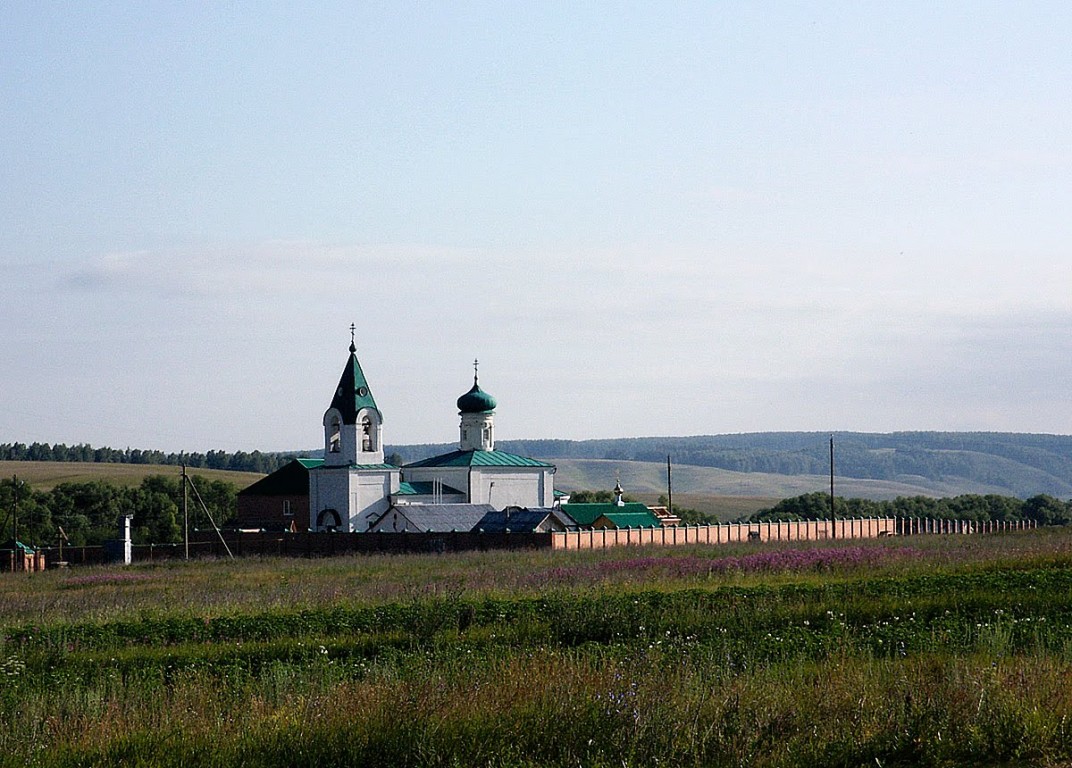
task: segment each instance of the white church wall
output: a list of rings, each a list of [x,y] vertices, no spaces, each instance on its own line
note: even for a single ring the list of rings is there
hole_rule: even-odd
[[[375,473],[365,471],[352,473],[350,479],[349,530],[357,532],[367,531],[372,520],[386,512],[390,506],[388,495],[397,489],[397,482],[392,489],[392,474],[397,477],[397,473],[386,471]]]
[[[389,507],[388,495],[399,490],[398,470],[362,470],[349,467],[332,467],[325,465],[310,471],[310,518],[309,527],[314,530],[325,530],[325,520],[321,514],[326,510],[334,510],[338,513],[341,531],[359,532],[367,530],[371,519],[384,513]]]
[[[438,480],[445,486],[456,489],[467,497],[469,490],[469,467],[427,467],[425,468],[406,468],[405,473],[406,482],[432,482]]]
[[[502,509],[508,506],[533,507],[551,506],[546,501],[554,495],[550,481],[551,471],[542,468],[473,468],[471,504],[484,503],[493,505],[497,509]]]
[[[337,512],[341,523],[347,521],[350,496],[350,471],[348,467],[334,467],[326,465],[312,469],[309,473],[310,499],[309,509],[310,513],[309,527],[313,530],[324,530],[324,525],[317,525],[323,511],[332,509]]]

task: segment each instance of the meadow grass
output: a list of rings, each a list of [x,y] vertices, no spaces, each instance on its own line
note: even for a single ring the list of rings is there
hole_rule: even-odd
[[[73,570],[0,579],[0,765],[398,765],[402,766],[881,765],[1062,764],[1072,758],[1072,531],[1041,530],[1006,536],[919,537],[861,543],[624,549],[601,552],[496,552],[459,555],[220,561]]]
[[[101,481],[124,487],[139,486],[146,477],[160,475],[172,478],[181,477],[181,467],[174,465],[37,461],[0,461],[0,477],[7,479],[17,475],[19,480],[30,484],[37,491],[48,491],[62,483],[79,483]],[[265,476],[259,473],[191,467],[188,471],[190,475],[197,475],[209,480],[219,480],[233,483],[242,490]]]

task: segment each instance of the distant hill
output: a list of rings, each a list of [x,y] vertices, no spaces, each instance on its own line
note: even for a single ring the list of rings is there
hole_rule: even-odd
[[[180,476],[180,468],[172,465],[37,461],[0,461],[0,478],[9,479],[16,475],[21,480],[28,483],[37,491],[47,491],[62,483],[77,483],[102,481],[121,486],[138,486],[146,476],[161,475],[173,478]],[[233,483],[241,490],[265,475],[257,473],[196,468],[188,470],[189,475],[203,477],[209,480],[220,480]]]
[[[783,497],[828,487],[830,432],[771,432],[705,436],[628,438],[575,441],[561,440],[509,440],[496,443],[502,450],[555,462],[559,466],[556,487],[600,487],[613,482],[614,470],[596,462],[612,462],[624,473],[628,462],[648,463],[648,469],[630,468],[635,488],[665,487],[665,461],[669,454],[675,466],[675,490],[713,494]],[[1043,493],[1060,498],[1072,498],[1072,436],[1017,433],[962,432],[920,432],[874,433],[835,432],[835,469],[839,495],[881,499],[901,495],[949,496],[964,493],[992,493],[1026,498]],[[454,448],[450,444],[388,446],[388,453],[398,453],[407,463]],[[690,475],[685,467],[721,470]]]
[[[617,471],[630,492],[654,495],[665,491],[665,461],[671,455],[674,466],[675,503],[677,493],[705,496],[784,498],[829,487],[829,432],[770,432],[682,437],[655,437],[588,440],[510,440],[497,442],[502,450],[555,462],[557,466],[556,487],[567,489],[610,489]],[[878,500],[910,495],[949,496],[970,493],[1009,495],[1025,498],[1044,493],[1063,499],[1072,498],[1072,436],[1017,433],[959,432],[922,432],[872,433],[834,432],[837,494]],[[161,472],[152,464],[187,464],[192,472],[240,469],[230,478],[241,485],[251,474],[269,472],[298,455],[315,456],[319,450],[272,454],[212,451],[205,454],[166,454],[156,451],[13,443],[0,445],[0,463],[5,473],[28,474],[30,464],[65,463],[50,470],[46,482],[110,475],[138,477],[145,472]],[[407,463],[455,449],[455,444],[387,445],[386,454]]]

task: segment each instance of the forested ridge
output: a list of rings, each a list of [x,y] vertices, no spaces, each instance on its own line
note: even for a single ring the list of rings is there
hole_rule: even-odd
[[[0,461],[43,461],[188,466],[186,467],[262,473],[266,474],[275,471],[295,457],[309,455],[301,452],[276,452],[246,451],[229,452],[218,450],[203,452],[177,452],[124,448],[97,447],[87,444],[66,445],[61,443],[53,444],[35,442],[28,444],[17,442],[0,444]]]
[[[997,492],[1026,498],[1042,492],[1060,497],[1072,496],[1072,436],[1022,433],[972,432],[899,432],[893,433],[821,432],[772,432],[680,437],[650,437],[589,440],[498,440],[498,449],[542,459],[596,459],[664,463],[669,455],[675,464],[711,467],[741,472],[760,472],[785,475],[822,475],[829,472],[831,435],[835,443],[835,469],[838,476],[877,480],[926,479],[939,481],[958,477]],[[395,446],[394,450],[408,462],[449,449],[448,445]]]
[[[1072,496],[1072,436],[1023,433],[974,432],[907,432],[885,433],[835,432],[835,469],[838,476],[879,480],[922,478],[938,481],[954,478],[967,480],[986,490],[1025,498],[1041,493],[1062,497]],[[822,475],[829,472],[829,432],[769,432],[679,437],[652,437],[582,440],[506,440],[496,443],[501,450],[551,461],[558,459],[594,459],[664,463],[669,455],[675,464],[718,468],[740,472],[759,472],[786,475]],[[155,450],[99,448],[84,445],[0,443],[0,460],[80,461],[172,465],[269,473],[296,457],[317,455],[318,451],[270,452],[219,451],[170,453]],[[389,460],[406,463],[455,449],[455,444],[387,445]]]

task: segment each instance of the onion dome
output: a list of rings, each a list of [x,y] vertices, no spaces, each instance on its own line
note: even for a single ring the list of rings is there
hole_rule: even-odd
[[[495,399],[489,394],[483,391],[475,381],[473,386],[469,391],[457,399],[457,407],[461,413],[481,413],[493,411],[496,407],[497,403]]]
[[[485,392],[479,387],[477,375],[474,372],[474,382],[472,387],[469,391],[457,399],[457,406],[460,413],[484,413],[494,411],[497,405],[495,398]],[[474,368],[477,366],[474,361]]]

